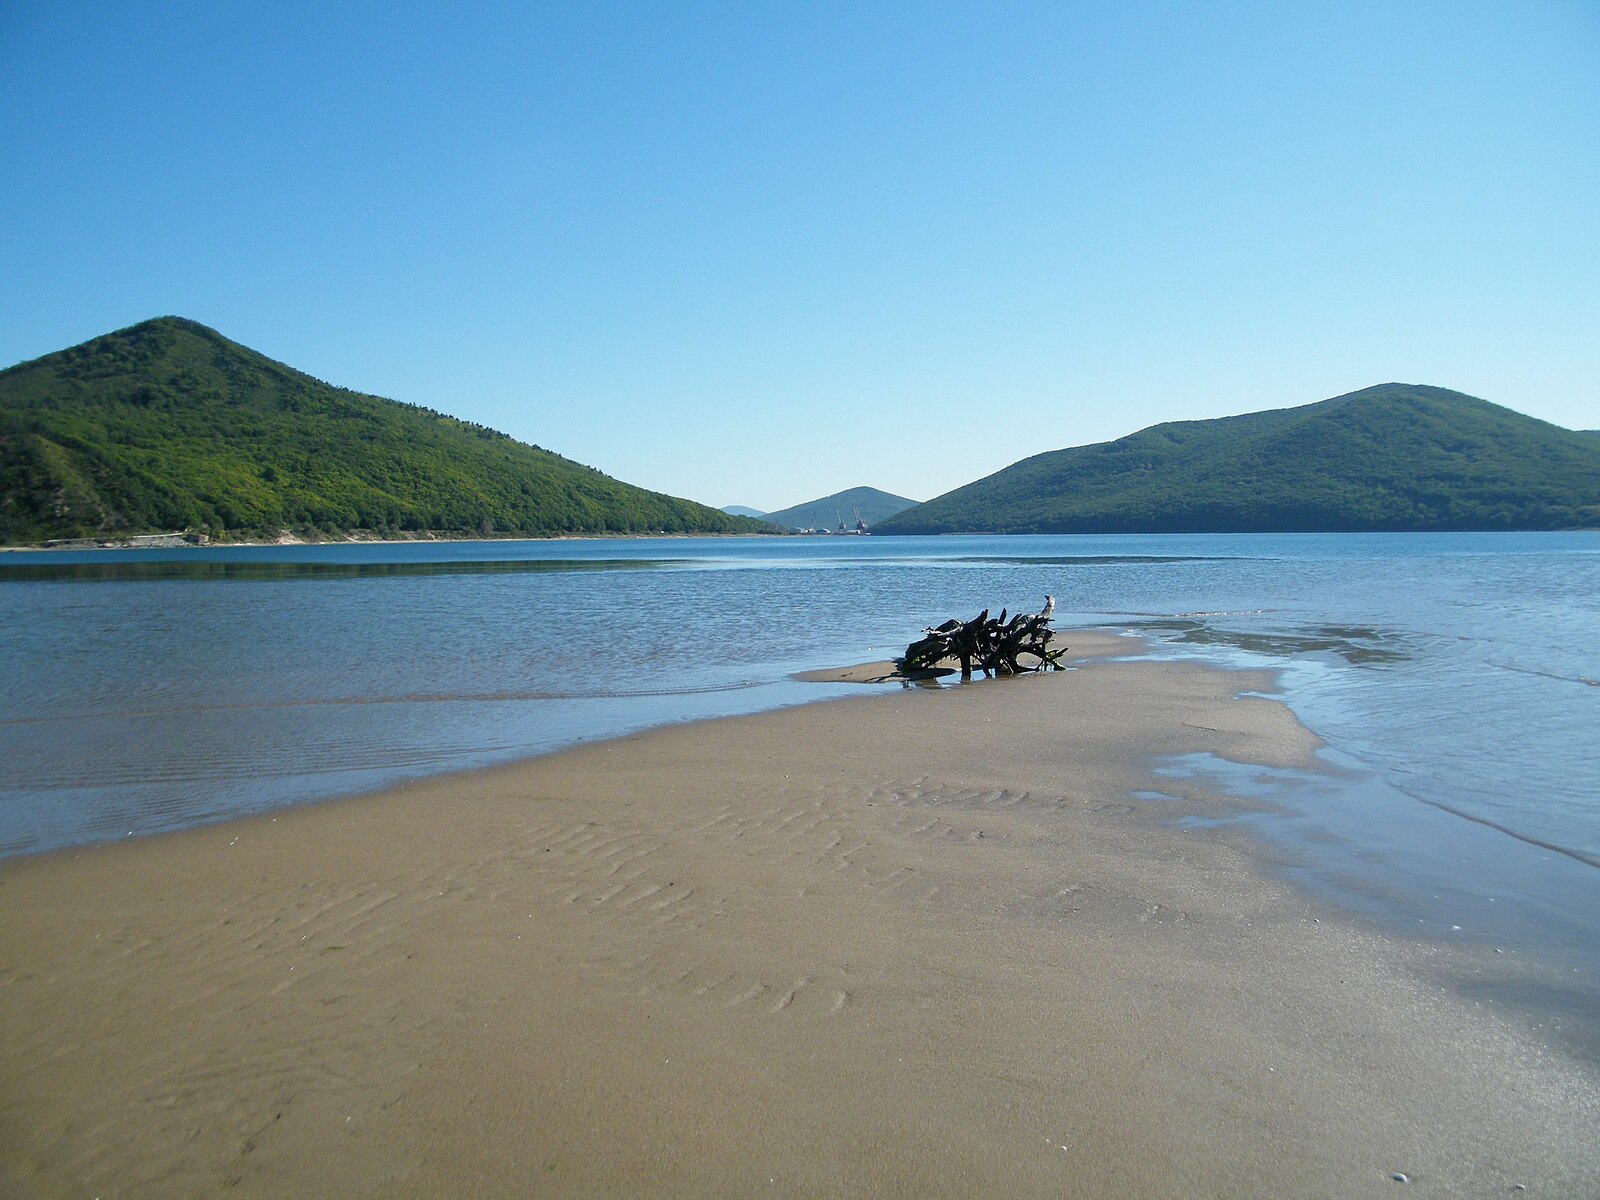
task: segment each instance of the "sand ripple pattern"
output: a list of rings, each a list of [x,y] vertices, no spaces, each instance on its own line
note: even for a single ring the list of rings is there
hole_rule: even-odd
[[[1164,1068],[1182,1032],[1098,1003],[1096,970],[1117,970],[1135,1008],[1164,996],[1164,964],[1190,954],[1196,931],[1248,945],[1253,914],[1238,896],[1186,892],[1161,855],[1183,854],[1179,839],[1129,840],[1135,807],[1105,790],[991,788],[938,775],[768,774],[733,785],[692,772],[609,773],[609,749],[599,746],[551,776],[525,769],[507,799],[493,774],[470,784],[501,803],[469,804],[445,781],[370,802],[186,834],[193,876],[174,881],[196,918],[176,927],[134,907],[84,905],[47,951],[0,944],[0,1062],[16,1064],[0,1102],[0,1140],[26,1128],[30,1141],[8,1161],[48,1183],[53,1160],[73,1162],[75,1194],[140,1196],[341,1194],[310,1173],[331,1162],[375,1196],[388,1180],[427,1176],[427,1139],[394,1132],[433,1129],[432,1095],[475,1096],[473,1070],[506,1069],[494,1094],[528,1107],[527,1128],[497,1116],[531,1146],[552,1101],[579,1103],[595,1059],[620,1055],[630,1087],[683,1104],[770,1069],[773,1094],[810,1070],[821,1080],[869,1070],[882,1093],[839,1091],[855,1129],[879,1119],[866,1094],[909,1105],[926,1086],[947,1088],[946,1140],[982,1125],[971,1145],[947,1151],[941,1170],[966,1170],[995,1136],[1007,1136],[1042,1194],[1067,1194],[1074,1089],[1096,1088],[1096,1070],[1155,1080],[1121,1127],[1136,1129],[1143,1104],[1168,1104]],[[1180,1012],[1202,1023],[1232,996],[1232,977],[1204,977],[1210,990]],[[930,1036],[964,1048],[959,1071],[919,1074]],[[60,908],[69,898],[15,888],[15,874],[0,877],[0,903]],[[733,1062],[713,1083],[678,1080],[677,1046],[697,1047],[701,1072]],[[1249,1104],[1271,1074],[1266,1065],[1221,1092]],[[118,861],[168,862],[154,843],[117,847]],[[1069,1037],[1087,1038],[1086,1068],[1060,1056]],[[1295,1047],[1299,1020],[1288,1005],[1277,1047]],[[993,1105],[966,1109],[972,1070]],[[85,978],[113,993],[89,1006],[78,1001]],[[597,1112],[649,1103],[608,1093]],[[1096,838],[1121,839],[1099,868]],[[831,1106],[810,1128],[834,1131]],[[560,1158],[560,1138],[545,1138],[544,1155]],[[524,1080],[524,1061],[546,1073]]]

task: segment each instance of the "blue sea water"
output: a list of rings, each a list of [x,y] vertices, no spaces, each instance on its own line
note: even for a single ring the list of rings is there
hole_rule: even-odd
[[[1600,882],[1600,533],[1527,533],[603,540],[5,553],[0,566],[0,856],[164,830],[364,790],[431,773],[498,762],[659,724],[806,702],[850,690],[790,679],[799,670],[895,656],[926,625],[987,608],[1036,609],[1047,592],[1058,596],[1057,626],[1102,625],[1153,638],[1158,653],[1279,671],[1281,694],[1330,748],[1330,768],[1347,780],[1343,809],[1305,781],[1258,772],[1232,789],[1271,791],[1295,816],[1264,833],[1354,894],[1389,895],[1416,861],[1396,840],[1471,828],[1474,850],[1415,886],[1448,890],[1492,859],[1559,880],[1557,909]],[[1600,918],[1580,912],[1572,939],[1600,942]],[[1189,777],[1233,768],[1187,762],[1163,767]],[[1327,844],[1346,846],[1346,864],[1329,866]]]

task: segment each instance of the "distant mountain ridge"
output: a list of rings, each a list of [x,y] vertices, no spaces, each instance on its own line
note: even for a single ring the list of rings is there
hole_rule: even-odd
[[[767,527],[696,503],[628,485],[556,454],[435,411],[330,386],[183,318],[163,316],[0,372],[0,543],[192,529],[212,534],[270,533],[279,529],[327,533],[360,529],[388,533],[520,534],[757,532]]]
[[[884,534],[1081,532],[1085,533],[1550,529],[1600,527],[1600,440],[1444,388],[1388,383],[1308,405],[1216,419],[1159,424],[1119,440],[1039,454],[891,518],[873,531]]]
[[[915,506],[918,502],[871,487],[857,487],[768,514],[765,519],[774,524],[794,529],[821,529],[836,530],[842,523],[848,531],[855,529],[858,519],[870,527],[892,516]]]

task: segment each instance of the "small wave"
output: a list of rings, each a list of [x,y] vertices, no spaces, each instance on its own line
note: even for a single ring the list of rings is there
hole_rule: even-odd
[[[1571,676],[1503,663],[1491,662],[1488,665],[1507,671],[1549,679],[1561,682],[1575,683],[1591,687],[1600,687],[1600,680],[1590,678],[1582,676]]]
[[[691,560],[666,558],[642,559],[520,559],[375,562],[347,561],[283,561],[240,559],[191,561],[159,560],[46,563],[26,563],[0,570],[0,582],[49,582],[53,583],[185,581],[230,582],[280,582],[309,580],[512,574],[553,574],[657,570],[685,567]]]
[[[177,757],[145,757],[135,761],[79,759],[30,770],[27,779],[0,779],[0,804],[17,795],[42,797],[59,794],[75,796],[102,791],[114,791],[120,801],[135,797],[139,812],[188,811],[207,793],[237,790],[252,784],[293,779],[327,780],[362,775],[389,777],[430,773],[515,752],[504,744],[434,746],[422,749],[397,741],[348,739],[309,743],[303,752],[286,758],[253,757],[230,752],[189,752]],[[168,794],[179,785],[190,789],[180,794]],[[114,817],[113,824],[130,818],[125,814]],[[245,811],[237,805],[228,805],[227,811]]]
[[[1600,868],[1600,856],[1584,850],[1567,846],[1517,829],[1508,824],[1439,799],[1427,796],[1393,781],[1388,781],[1396,790],[1424,804],[1459,818],[1496,831],[1526,844],[1561,855],[1591,867]]]
[[[948,558],[936,560],[942,562],[993,565],[1095,566],[1102,565],[1141,565],[1208,562],[1241,562],[1249,559],[1218,556],[1151,555],[1017,556],[987,555]]]
[[[44,725],[66,722],[143,719],[208,713],[320,707],[352,707],[384,705],[571,701],[668,697],[733,692],[765,686],[765,681],[752,680],[725,684],[666,686],[638,689],[613,689],[574,691],[506,691],[471,693],[417,693],[389,696],[306,698],[246,703],[192,705],[0,719],[0,727]]]
[[[1193,619],[1217,617],[1254,616],[1271,615],[1281,610],[1264,608],[1259,609],[1180,612],[1159,612],[1139,610],[1104,610],[1105,615],[1112,616],[1138,618],[1148,620],[1168,620]]]

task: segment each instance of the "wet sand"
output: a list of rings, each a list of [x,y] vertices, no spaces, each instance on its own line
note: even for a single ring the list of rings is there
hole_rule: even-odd
[[[1067,673],[954,687],[864,687],[861,698],[664,730],[519,764],[181,834],[0,864],[0,1195],[21,1196],[879,1195],[884,1196],[1576,1196],[1600,1191],[1600,1077],[1513,1013],[1481,1008],[1433,982],[1442,948],[1398,940],[1350,923],[1279,885],[1224,835],[1168,829],[1129,795],[1147,786],[1146,757],[1207,751],[1266,765],[1303,765],[1317,743],[1279,703],[1235,696],[1271,681],[1177,662],[1089,662]],[[1073,651],[1088,660],[1125,649],[1115,638],[1074,632]]]

